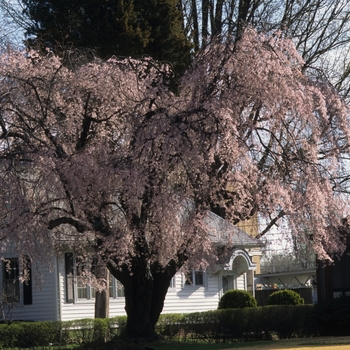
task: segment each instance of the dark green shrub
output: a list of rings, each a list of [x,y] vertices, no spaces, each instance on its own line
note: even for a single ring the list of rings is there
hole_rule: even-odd
[[[317,325],[314,321],[313,314],[314,316],[314,305],[272,305],[258,308],[259,312],[256,316],[257,327],[265,334],[273,334],[277,335],[279,339],[282,339],[296,337],[303,337],[314,336],[318,334],[318,329]]]
[[[314,305],[300,305],[294,306],[283,305],[279,306],[274,306],[228,309],[192,313],[181,315],[174,315],[168,318],[166,314],[158,328],[159,334],[169,339],[180,339],[183,341],[195,341],[218,342],[256,340],[270,339],[276,336],[281,339],[295,337],[308,337],[318,335],[318,328],[313,318],[314,312]],[[165,322],[168,328],[163,328]]]
[[[297,293],[291,290],[280,290],[273,293],[268,297],[267,301],[267,305],[303,305],[304,303],[304,299]]]
[[[14,323],[14,324],[11,325],[11,329],[9,324],[0,324],[0,349],[5,348],[12,348],[16,346],[17,339],[20,337],[21,333],[21,328]]]
[[[14,322],[10,324],[4,324],[0,325],[0,348],[5,347],[24,347],[47,346],[51,343],[55,343],[59,342],[60,338],[60,334],[61,322]]]
[[[183,314],[161,314],[158,321],[156,325],[156,332],[162,335],[172,339],[178,336],[181,332],[183,320],[184,317]]]
[[[117,317],[108,319],[82,319],[71,321],[67,321],[63,322],[62,326],[61,339],[61,343],[66,344],[83,344],[88,343],[96,345],[100,344],[110,340],[115,336],[119,334],[121,329],[125,328],[126,318],[127,317],[121,316]]]
[[[85,319],[61,322],[60,321],[52,322],[14,322],[10,324],[0,324],[0,349],[5,348],[15,348],[46,346],[50,344],[58,344],[62,345],[71,344],[88,344],[95,348],[99,348],[102,344],[111,339],[115,336],[120,334],[120,331],[125,327],[126,321],[126,317],[122,316],[109,319]]]
[[[110,333],[111,338],[112,338],[119,335],[125,330],[127,321],[127,316],[115,316],[117,317],[110,318],[108,319],[109,323]]]
[[[63,323],[62,334],[62,342],[65,344],[78,344],[89,343],[93,342],[94,338],[94,319],[78,319],[80,320],[66,321]]]
[[[247,291],[239,290],[232,290],[225,292],[221,299],[220,298],[218,309],[240,308],[253,307],[257,307],[257,302],[255,298],[249,293]]]
[[[272,334],[281,338],[314,336],[319,335],[319,321],[315,316],[315,305],[307,305],[289,306],[283,305],[281,306],[252,307],[218,310],[185,314],[165,314],[161,316],[156,326],[157,333],[168,339],[181,339],[182,341],[219,342],[270,339]],[[69,344],[81,344],[85,349],[105,348],[105,341],[111,340],[111,344],[119,344],[112,348],[123,349],[132,349],[132,347],[127,347],[113,336],[120,335],[126,323],[126,317],[117,317],[109,319],[90,319],[60,322],[15,322],[11,324],[0,324],[0,348],[14,348],[48,346],[50,342],[62,346]],[[319,310],[320,315],[327,311],[328,307],[325,311]]]
[[[59,322],[22,322],[21,336],[17,340],[17,346],[22,347],[48,346],[51,343],[57,343],[59,340],[59,331],[60,327]]]

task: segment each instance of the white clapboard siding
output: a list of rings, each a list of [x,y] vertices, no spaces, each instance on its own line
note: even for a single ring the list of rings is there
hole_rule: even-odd
[[[80,319],[87,318],[94,318],[94,306],[95,300],[91,299],[89,300],[80,300],[73,303],[64,303],[61,307],[61,320],[63,321]],[[124,308],[125,304],[124,298],[115,298],[117,299],[110,298],[109,311],[109,317],[117,316],[126,315]]]
[[[164,304],[163,313],[182,313],[197,312],[217,309],[219,298],[219,290],[218,275],[214,275],[206,274],[205,282],[205,286],[196,287],[185,285],[183,283],[183,276],[177,273],[175,281],[175,288],[169,288]]]
[[[66,285],[64,255],[57,259],[54,271],[44,273],[44,281],[40,288],[33,288],[33,305],[20,305],[14,310],[13,319],[22,320],[61,320],[63,321],[94,317],[94,299],[77,300],[73,303],[66,303]],[[175,276],[175,282],[171,288],[169,288],[164,304],[163,313],[184,313],[197,312],[217,309],[218,304],[221,293],[221,284],[220,282],[221,274],[218,273],[214,274],[205,273],[204,286],[196,286],[184,285],[184,276],[180,273]],[[111,317],[125,315],[125,298],[110,298],[109,313]],[[236,279],[236,288],[244,290],[246,285],[245,273]],[[36,271],[34,267],[32,272],[34,279]]]
[[[47,321],[58,320],[58,304],[57,281],[57,269],[53,260],[53,271],[41,270],[40,274],[34,265],[31,272],[32,274],[32,305],[23,305],[23,296],[21,292],[21,300],[19,304],[17,304],[13,310],[12,317],[13,320]],[[35,283],[40,277],[41,283]],[[0,271],[0,280],[2,280],[2,276]],[[20,283],[21,291],[23,286]]]
[[[80,319],[87,318],[94,318],[94,309],[95,301],[94,299],[84,300],[77,300],[73,303],[66,303],[66,286],[64,256],[59,257],[59,293],[60,319],[63,321]],[[112,317],[126,314],[124,309],[125,303],[125,298],[110,298],[109,309],[109,313],[110,317]]]
[[[181,274],[176,275],[175,288],[169,288],[164,304],[163,313],[183,313],[213,310],[217,309],[219,299],[218,284],[218,277],[207,274],[206,279],[206,285],[201,287],[183,286],[183,279]],[[61,315],[61,320],[71,320],[85,318],[92,318],[94,315],[94,299],[88,300],[79,300],[74,303],[66,303],[65,298],[65,281],[62,260],[61,262],[60,275]],[[126,314],[124,309],[125,303],[124,298],[110,298],[109,311],[110,318],[112,317]]]
[[[236,282],[236,288],[239,290],[246,290],[246,274],[242,274],[241,276],[237,277]]]

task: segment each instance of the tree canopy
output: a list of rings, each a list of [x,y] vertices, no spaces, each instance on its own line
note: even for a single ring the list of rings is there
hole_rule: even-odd
[[[125,286],[127,333],[148,337],[152,335],[171,279],[178,270],[187,266],[205,266],[215,261],[217,250],[211,239],[215,233],[205,218],[210,210],[224,213],[226,220],[236,223],[258,213],[273,223],[282,215],[287,219],[294,234],[309,231],[319,258],[330,259],[333,254],[344,248],[344,238],[336,227],[347,214],[349,199],[338,192],[347,163],[343,160],[349,156],[349,109],[330,84],[305,74],[303,61],[292,42],[279,31],[269,34],[260,33],[248,27],[239,41],[214,41],[197,55],[192,67],[185,72],[176,95],[170,90],[172,75],[171,66],[150,58],[96,61],[71,69],[63,65],[60,58],[51,53],[41,57],[36,51],[0,55],[0,137],[1,181],[0,200],[2,248],[8,240],[15,242],[16,252],[34,258],[48,256],[63,243],[68,243],[88,255],[93,255],[107,265],[112,274]]]

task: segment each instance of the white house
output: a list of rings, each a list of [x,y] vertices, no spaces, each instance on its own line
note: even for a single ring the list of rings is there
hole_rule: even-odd
[[[20,267],[17,258],[8,251],[4,256],[5,260],[1,261],[0,275],[1,293],[1,309],[6,310],[7,304],[14,300],[11,318],[19,320],[36,320],[40,321],[49,320],[69,320],[85,318],[92,318],[94,314],[94,288],[88,285],[83,285],[77,278],[77,263],[73,252],[68,251],[56,257],[52,257],[52,271],[40,271],[44,279],[42,284],[35,285],[34,281],[39,272],[34,266],[30,271],[31,277],[27,284],[19,282]],[[240,229],[226,222],[211,212],[210,219],[217,232],[223,233],[212,236],[213,240],[219,242],[224,239],[228,232],[232,233],[233,249],[230,258],[209,271],[192,271],[187,274],[178,273],[172,280],[165,301],[163,313],[179,313],[212,310],[217,309],[219,299],[225,291],[232,289],[250,290],[254,294],[254,273],[256,266],[255,260],[260,254],[261,243]],[[121,315],[125,315],[124,304],[124,293],[123,288],[116,279],[110,277],[110,296],[109,311],[110,317]]]

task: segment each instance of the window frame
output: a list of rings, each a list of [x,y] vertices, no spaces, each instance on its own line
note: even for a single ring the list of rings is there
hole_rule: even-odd
[[[1,259],[1,286],[0,295],[2,302],[10,304],[15,303],[21,305],[29,305],[33,304],[32,281],[32,273],[31,264],[30,260],[24,261],[27,269],[28,280],[23,282],[20,281],[20,278],[23,267],[19,258],[11,256],[12,257],[6,257]],[[17,296],[12,298],[4,298],[5,295],[8,294],[5,290],[5,285],[11,283],[10,280],[15,286],[11,289],[16,291]],[[13,269],[16,273],[12,276],[11,276]],[[15,265],[14,267],[10,267],[13,262]],[[5,278],[7,277],[13,277],[11,278]],[[26,257],[23,259],[26,260]],[[6,283],[7,280],[9,283]]]
[[[79,281],[79,269],[78,271],[79,264],[77,261],[78,257],[73,253],[65,253],[65,259],[64,257],[65,267],[65,282],[66,286],[65,291],[65,303],[77,303],[95,300],[95,288],[88,283],[83,287],[83,282]],[[124,289],[119,281],[113,276],[109,273],[110,278],[109,285],[109,299],[125,299]],[[82,270],[93,270],[95,263],[87,261],[81,269]],[[85,291],[86,297],[79,297],[79,290]],[[80,282],[82,285],[78,286]]]
[[[171,279],[169,285],[169,289],[172,290],[176,289],[176,275],[174,275]]]
[[[184,281],[183,286],[186,288],[206,288],[207,286],[207,275],[206,271],[202,270],[189,270],[184,275]],[[200,276],[201,282],[199,282],[199,278],[196,276]]]
[[[110,281],[109,288],[110,288],[109,293],[110,291],[109,297],[114,299],[118,299],[125,298],[125,291],[120,281],[118,281],[115,277],[110,274],[109,273],[110,279],[109,283]]]

